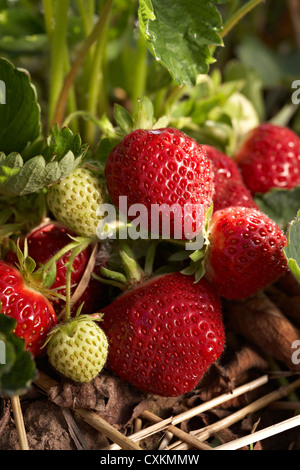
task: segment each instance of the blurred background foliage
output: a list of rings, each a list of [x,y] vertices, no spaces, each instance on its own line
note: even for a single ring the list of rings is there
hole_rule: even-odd
[[[225,47],[218,47],[215,52],[216,63],[210,67],[210,74],[214,82],[244,80],[240,90],[254,105],[260,120],[277,119],[283,123],[287,123],[300,133],[300,113],[298,107],[291,104],[291,83],[300,77],[300,0],[266,0],[255,8],[234,27],[224,39]],[[0,55],[9,59],[17,66],[28,70],[36,87],[42,111],[43,121],[46,128],[49,99],[49,90],[51,78],[51,39],[44,13],[46,2],[35,0],[0,0]],[[104,60],[98,73],[99,89],[96,113],[98,117],[110,113],[112,104],[117,102],[129,108],[134,94],[134,72],[139,42],[137,20],[137,0],[115,0],[105,46]],[[99,12],[105,2],[101,0],[69,0],[66,43],[65,68],[67,72],[79,46],[91,29]],[[169,73],[148,53],[145,94],[152,98],[157,111],[159,107],[159,96],[173,85]],[[69,111],[86,109],[86,96],[92,57],[92,50],[77,78],[73,97],[73,101],[69,100]],[[245,2],[238,0],[231,0],[227,3],[219,6],[224,22]],[[201,113],[207,113],[207,109],[202,105],[197,111],[196,120],[198,124],[203,121]],[[205,96],[207,106],[211,110],[215,102]],[[190,111],[186,108],[181,115],[186,116]],[[76,121],[71,123],[76,130]]]

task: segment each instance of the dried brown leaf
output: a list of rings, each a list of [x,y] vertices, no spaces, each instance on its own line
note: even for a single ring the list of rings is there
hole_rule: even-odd
[[[292,347],[293,342],[299,339],[299,335],[297,330],[294,326],[283,314],[279,309],[263,292],[243,301],[233,301],[229,302],[228,307],[229,314],[228,314],[231,327],[238,333],[242,335],[250,342],[258,347],[259,349],[285,364],[288,369],[296,371],[300,371],[300,364],[293,364],[292,359],[293,350]]]
[[[300,295],[292,295],[288,294],[283,290],[278,287],[273,285],[274,286],[270,286],[266,292],[267,295],[270,299],[282,312],[285,315],[298,327],[300,327]]]
[[[80,384],[64,379],[58,384],[50,388],[48,395],[49,399],[61,407],[91,409],[100,414],[107,422],[121,428],[131,418],[134,407],[142,400],[143,395],[125,382],[110,374],[103,372],[94,380],[85,384]]]

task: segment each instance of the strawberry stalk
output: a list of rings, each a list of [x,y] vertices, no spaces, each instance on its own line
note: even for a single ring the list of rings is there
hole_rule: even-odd
[[[101,15],[90,34],[84,41],[74,61],[61,89],[60,94],[56,103],[55,113],[54,114],[53,123],[58,123],[58,125],[61,125],[63,121],[66,109],[68,99],[70,91],[73,85],[78,73],[83,65],[84,61],[92,46],[98,39],[102,32],[103,28],[106,28],[107,19],[111,9],[111,0],[109,0],[105,5]]]
[[[84,237],[77,237],[75,238],[71,237],[69,238],[73,238],[74,241],[69,244],[65,246],[60,250],[50,259],[40,268],[36,271],[39,272],[47,272],[52,266],[54,264],[67,253],[74,250],[75,249],[80,246],[84,246],[83,250],[84,249],[91,243],[92,243],[92,239],[91,239]],[[82,251],[81,249],[80,252]]]
[[[129,246],[123,243],[122,247],[119,251],[122,266],[124,270],[125,274],[117,271],[114,271],[104,267],[100,268],[101,277],[93,273],[92,277],[102,283],[113,286],[118,287],[121,291],[125,291],[153,275],[153,267],[157,244],[156,240],[155,242],[151,243],[146,255],[144,270],[136,260]]]
[[[234,28],[237,23],[241,21],[241,19],[245,16],[260,3],[261,3],[265,0],[250,0],[235,12],[229,19],[225,24],[221,33],[221,37],[223,38]]]
[[[48,34],[50,39],[51,55],[51,72],[50,74],[51,78],[49,104],[49,125],[52,121],[56,104],[61,88],[63,84],[65,68],[65,61],[66,57],[64,53],[66,50],[66,40],[68,17],[69,0],[63,0],[52,2],[48,0],[44,0],[45,13],[47,13],[46,20],[46,26],[48,30]]]
[[[100,115],[105,114],[106,108],[104,101],[104,97],[105,93],[102,93],[102,102],[100,107],[99,99],[101,95],[100,91],[103,90],[104,85],[103,82],[103,67],[105,52],[105,48],[107,40],[107,34],[113,1],[114,0],[109,0],[104,10],[100,12],[101,17],[105,15],[102,28],[98,37],[93,55],[88,86],[89,94],[88,92],[87,111],[94,116],[98,114]],[[90,143],[94,144],[95,135],[93,122],[88,121],[86,125],[86,133],[85,140]]]
[[[90,239],[86,238],[87,239],[82,239],[82,242],[74,248],[67,264],[66,277],[66,303],[64,319],[65,321],[66,322],[70,320],[71,312],[71,279],[73,268],[73,264],[76,257],[83,251],[87,248],[91,241]]]

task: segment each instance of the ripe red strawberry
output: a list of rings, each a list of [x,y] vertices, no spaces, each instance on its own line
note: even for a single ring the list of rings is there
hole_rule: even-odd
[[[300,139],[293,131],[287,128],[267,123],[265,123],[252,130],[236,155],[235,159],[240,169],[246,185],[252,194],[261,193],[265,193],[274,188],[281,188],[290,189],[300,184]]]
[[[42,347],[45,343],[48,332],[56,325],[56,315],[52,306],[48,300],[39,292],[25,282],[20,272],[14,267],[8,263],[0,260],[0,292],[1,312],[15,319],[17,323],[15,330],[15,334],[25,340],[25,348],[35,356],[39,355],[42,351]]]
[[[206,262],[206,276],[211,282],[220,296],[229,299],[243,299],[261,290],[278,279],[287,271],[287,265],[283,250],[287,242],[286,238],[278,226],[264,214],[253,208],[231,207],[216,212],[211,219],[208,234],[210,244],[208,250]]]
[[[241,176],[239,169],[234,160],[214,147],[207,145],[202,145],[212,163],[212,167],[214,172],[214,186],[215,188],[213,200],[214,206],[214,212],[231,206],[251,207],[258,208],[254,201]]]
[[[34,259],[38,267],[46,263],[62,249],[72,242],[71,236],[76,238],[76,234],[61,224],[56,222],[52,222],[35,229],[27,235],[28,253],[30,257]],[[94,309],[98,309],[100,305],[98,301],[101,297],[102,285],[97,281],[91,280],[84,297],[77,302],[73,310],[75,311],[81,302],[85,301],[84,313],[93,313]],[[91,254],[91,246],[89,246],[74,258],[73,268],[71,278],[71,292],[73,293],[81,279],[85,270]],[[66,265],[70,257],[71,252],[69,251],[60,258],[56,264],[56,278],[50,289],[58,291],[63,297],[66,292],[66,274],[67,270]],[[50,300],[58,315],[64,306],[64,300],[60,298]],[[6,257],[6,261],[13,263],[17,263],[17,257],[11,250]],[[24,240],[20,240],[20,248],[23,249],[24,245]],[[99,298],[95,295],[96,289],[99,290]]]
[[[212,364],[223,352],[225,339],[220,300],[211,285],[204,279],[195,284],[193,278],[179,273],[173,273],[151,279],[122,294],[108,306],[101,310],[104,314],[101,325],[109,340],[108,368],[122,379],[130,383],[141,390],[163,396],[176,396],[192,390],[197,384]]]
[[[106,166],[105,172],[107,185],[110,196],[115,206],[119,208],[119,196],[127,196],[128,208],[135,204],[142,204],[147,208],[149,217],[143,227],[156,232],[151,221],[151,205],[161,206],[165,204],[169,208],[174,205],[179,205],[181,218],[176,226],[173,212],[170,216],[171,238],[174,237],[175,228],[181,230],[181,239],[192,238],[192,233],[199,234],[204,224],[205,215],[212,203],[213,189],[213,175],[210,162],[202,148],[197,142],[180,131],[172,128],[165,128],[156,130],[148,130],[138,129],[126,136],[110,153]],[[183,208],[190,204],[192,217],[184,215]],[[160,236],[162,233],[162,222],[158,228]],[[131,216],[130,220],[137,216]]]

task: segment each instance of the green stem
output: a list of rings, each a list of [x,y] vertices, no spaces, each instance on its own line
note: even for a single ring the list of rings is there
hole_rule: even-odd
[[[261,3],[265,0],[250,0],[244,5],[235,12],[231,17],[224,25],[223,30],[221,33],[221,37],[223,38],[233,29],[236,24],[254,8],[260,3]]]
[[[58,124],[60,127],[63,122],[67,103],[69,94],[78,73],[89,51],[92,46],[97,40],[101,34],[102,30],[106,27],[106,18],[103,13],[98,20],[90,34],[83,43],[71,68],[69,73],[65,79],[64,83],[57,101],[53,120],[52,124]],[[109,5],[113,0],[108,0]]]
[[[51,37],[53,29],[52,23],[53,13],[53,9],[52,0],[43,0],[44,18],[46,31],[48,35],[49,39],[51,39]]]
[[[100,128],[101,128],[101,124],[98,119],[94,116],[91,115],[88,111],[82,110],[78,110],[74,112],[67,115],[67,116],[63,122],[63,127],[66,127],[70,125],[70,124],[74,119],[81,118],[85,120],[89,120],[93,122],[94,125]]]
[[[153,273],[153,269],[156,251],[158,242],[156,241],[155,241],[151,243],[149,249],[148,249],[145,261],[144,272],[146,276],[151,276]]]
[[[145,92],[146,85],[147,71],[147,54],[148,50],[147,47],[146,42],[143,35],[140,30],[137,45],[137,51],[135,63],[135,69],[133,74],[134,76],[134,80],[132,92],[132,110],[134,114],[137,104],[139,98],[142,98]]]
[[[83,23],[84,33],[87,38],[90,34],[94,26],[95,4],[95,0],[77,0],[79,12]],[[82,72],[80,80],[80,88],[82,91],[80,94],[80,109],[86,109],[86,85],[89,81],[91,75],[91,71],[94,49],[94,44],[88,52],[84,63]]]
[[[79,12],[82,19],[83,23],[84,30],[86,35],[88,35],[92,29],[93,25],[93,17],[95,9],[95,0],[87,0],[87,2],[83,0],[77,0]]]
[[[173,105],[181,98],[187,89],[187,85],[179,86],[175,85],[171,90],[167,98],[166,99],[162,109],[161,110],[158,115],[158,117],[160,117],[165,114],[167,115],[169,114],[171,110]]]
[[[74,249],[71,255],[67,265],[66,278],[66,300],[65,309],[64,320],[65,322],[69,321],[71,314],[71,280],[73,264],[76,257],[79,254],[77,249]]]
[[[97,111],[100,93],[103,92],[103,67],[102,69],[105,47],[107,39],[107,33],[111,11],[113,3],[113,0],[107,0],[103,10],[101,13],[102,23],[102,27],[96,45],[92,60],[92,64],[90,72],[90,77],[87,92],[88,93],[87,110],[90,114],[95,115]],[[95,132],[93,122],[87,122],[85,141],[90,143],[92,145],[94,142]]]
[[[76,113],[77,109],[77,102],[75,90],[75,86],[71,88],[68,103],[67,114],[72,114]],[[75,117],[72,121],[72,125],[69,127],[72,129],[73,133],[75,133],[79,132],[78,120],[76,116]],[[70,67],[68,52],[67,47],[65,50],[66,61],[65,59],[65,74],[69,73]]]
[[[84,238],[80,239],[78,239],[66,245],[61,249],[50,259],[41,267],[36,271],[39,272],[46,272],[50,269],[52,265],[61,259],[64,255],[78,247],[85,247],[82,249],[85,249],[91,242],[92,244],[92,239]]]
[[[68,17],[69,0],[44,0],[45,16],[46,26],[47,30],[50,34],[49,38],[50,40],[51,57],[50,74],[50,85],[49,108],[48,114],[49,124],[52,122],[56,104],[63,83],[65,72],[65,56],[64,52],[66,49],[66,40]]]

